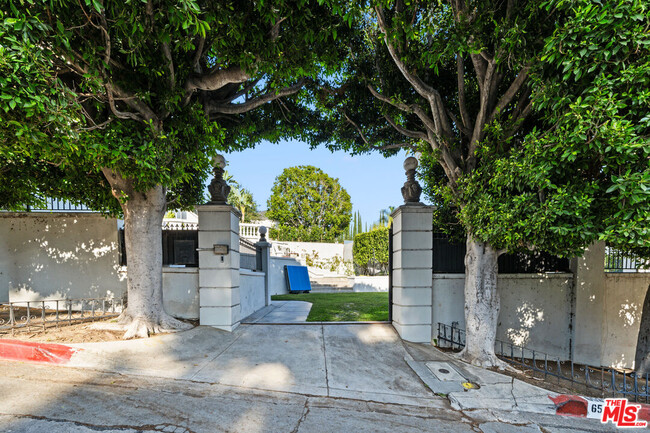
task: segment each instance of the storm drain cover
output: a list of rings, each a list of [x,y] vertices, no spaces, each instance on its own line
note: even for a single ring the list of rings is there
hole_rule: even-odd
[[[426,365],[431,372],[438,380],[443,381],[451,381],[466,382],[465,378],[460,375],[449,363],[443,362],[435,362],[427,362]]]

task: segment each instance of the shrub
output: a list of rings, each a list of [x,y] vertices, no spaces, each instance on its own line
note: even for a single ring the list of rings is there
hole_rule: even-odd
[[[370,231],[355,235],[353,249],[353,259],[357,272],[363,275],[369,275],[386,274],[388,271],[389,249],[389,227],[378,227]]]

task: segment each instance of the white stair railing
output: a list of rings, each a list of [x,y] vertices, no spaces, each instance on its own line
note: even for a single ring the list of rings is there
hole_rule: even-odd
[[[259,240],[260,236],[259,229],[263,224],[249,223],[239,223],[239,234],[241,238]]]

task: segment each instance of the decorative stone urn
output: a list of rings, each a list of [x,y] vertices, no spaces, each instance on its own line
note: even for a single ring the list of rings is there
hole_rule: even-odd
[[[403,166],[406,172],[407,180],[401,189],[402,195],[406,204],[420,204],[420,196],[422,191],[421,187],[415,178],[415,173],[419,163],[415,157],[409,157],[404,162]]]
[[[214,176],[208,188],[211,198],[210,202],[207,204],[214,205],[225,205],[231,188],[230,187],[223,178],[224,170],[226,163],[225,158],[221,155],[217,155],[213,160],[213,172]]]

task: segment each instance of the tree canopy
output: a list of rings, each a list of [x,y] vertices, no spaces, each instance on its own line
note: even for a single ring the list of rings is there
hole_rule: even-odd
[[[589,1],[569,2],[549,2],[545,6],[564,18],[539,54],[540,66],[532,76],[532,106],[539,120],[537,127],[517,143],[506,143],[501,153],[492,149],[500,144],[484,145],[480,152],[484,162],[464,183],[464,192],[467,202],[459,214],[466,226],[476,227],[475,234],[511,248],[530,246],[563,255],[579,254],[582,248],[599,239],[627,249],[650,249],[650,76],[650,34],[646,31],[650,21],[650,11],[642,1],[622,0],[595,4]]]
[[[165,185],[175,206],[195,204],[201,195],[200,185],[207,175],[211,157],[219,150],[249,146],[263,138],[278,139],[280,132],[279,113],[289,118],[301,109],[297,92],[331,62],[336,51],[334,39],[338,22],[326,8],[300,0],[269,4],[262,2],[161,1],[131,2],[126,1],[92,2],[56,1],[42,2],[6,0],[3,10],[3,68],[9,72],[3,82],[4,136],[12,139],[2,143],[13,154],[6,166],[49,164],[68,170],[81,167],[105,191],[102,170],[107,169],[133,180],[135,190],[146,190],[155,185]],[[13,198],[14,203],[38,195],[33,189]],[[294,124],[287,122],[284,132],[290,135],[298,132]],[[36,110],[48,113],[40,117],[30,114]],[[65,139],[56,141],[54,132],[64,135]],[[20,164],[21,158],[30,158],[27,164]],[[14,137],[24,137],[22,146]],[[60,195],[71,195],[63,187]],[[259,107],[257,114],[246,114]],[[302,8],[306,13],[293,13]],[[55,185],[53,174],[49,183]]]
[[[344,234],[350,223],[352,206],[349,195],[336,179],[329,176],[320,169],[312,166],[298,166],[285,169],[275,180],[268,203],[267,217],[277,222],[278,226],[271,229],[270,236],[274,239],[280,240],[326,242],[333,242]]]
[[[613,0],[600,3],[557,0],[519,1],[462,0],[413,2],[371,1],[346,5],[343,14],[358,31],[357,39],[352,40],[343,73],[331,79],[317,101],[330,122],[331,146],[361,152],[375,150],[389,153],[402,146],[422,153],[421,169],[430,197],[441,206],[436,218],[448,222],[459,221],[455,231],[465,234],[468,246],[465,287],[467,336],[466,359],[486,366],[500,363],[492,352],[499,307],[496,289],[496,259],[505,251],[540,249],[565,255],[575,255],[596,239],[635,246],[648,242],[648,231],[647,52],[648,7],[636,0]]]
[[[14,176],[10,182],[0,182],[0,197],[8,208],[32,203],[43,196],[85,201],[90,207],[124,215],[126,248],[130,258],[127,279],[129,303],[119,322],[129,326],[125,337],[144,336],[163,327],[184,327],[163,312],[161,249],[157,234],[167,205],[183,210],[201,202],[204,184],[216,152],[254,145],[258,140],[298,135],[307,101],[298,91],[313,83],[319,73],[337,63],[338,50],[337,33],[341,20],[315,1],[285,0],[279,2],[190,0],[151,0],[141,1],[3,0],[0,68],[9,75],[3,83],[2,114],[2,176]],[[26,78],[32,85],[21,85]]]

